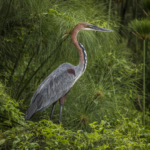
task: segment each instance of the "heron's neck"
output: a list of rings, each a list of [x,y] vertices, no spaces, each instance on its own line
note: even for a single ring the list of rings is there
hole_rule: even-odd
[[[82,50],[84,61],[83,65],[84,63],[83,70],[82,69],[83,73],[85,69],[86,69],[87,61],[87,55],[86,51],[81,43],[78,42],[78,43]],[[81,62],[80,60],[79,64]]]
[[[77,35],[79,30],[75,28],[74,28],[72,32],[71,38],[73,43],[77,48],[79,53],[80,58],[79,62],[79,66],[81,66],[83,73],[85,69],[86,69],[87,61],[87,56],[86,51],[83,46],[82,44],[77,41]]]

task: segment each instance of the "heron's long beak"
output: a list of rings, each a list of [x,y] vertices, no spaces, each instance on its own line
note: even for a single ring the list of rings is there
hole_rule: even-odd
[[[90,27],[92,30],[104,32],[113,32],[113,30],[111,30],[99,27],[92,25]]]

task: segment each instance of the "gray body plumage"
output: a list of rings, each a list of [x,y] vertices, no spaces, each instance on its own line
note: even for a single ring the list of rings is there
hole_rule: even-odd
[[[84,72],[86,68],[87,62],[87,57],[86,52],[83,46],[83,45],[78,42],[79,45],[82,49],[82,51],[84,55],[84,63],[83,65],[80,61],[79,64],[77,66],[73,66],[73,65],[68,63],[64,63],[61,65],[50,74],[40,85],[33,96],[31,100],[30,106],[26,112],[25,117],[26,120],[29,120],[33,115],[35,113],[38,111],[42,111],[49,107],[52,104],[68,93],[71,88],[77,80]],[[69,69],[74,69],[75,74],[73,73],[69,73],[68,70]]]

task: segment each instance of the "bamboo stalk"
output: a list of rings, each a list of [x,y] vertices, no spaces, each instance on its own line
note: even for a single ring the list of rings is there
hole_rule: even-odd
[[[143,124],[145,127],[145,38],[143,41]]]
[[[136,59],[135,57],[136,61],[136,64],[138,64],[138,44],[137,46],[138,42],[137,35],[136,37]],[[137,20],[137,0],[135,2],[135,8],[136,6],[135,11],[135,17]]]
[[[112,0],[110,0],[109,3],[109,8],[108,19],[108,23],[110,20],[111,6]]]

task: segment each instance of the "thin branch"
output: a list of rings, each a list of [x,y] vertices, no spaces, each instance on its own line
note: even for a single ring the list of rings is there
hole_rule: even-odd
[[[133,32],[132,31],[133,34],[143,40],[143,38]]]
[[[138,99],[137,97],[138,104],[142,113],[143,110],[142,107],[139,96],[138,95]]]
[[[10,77],[8,81],[8,84],[11,85],[12,79],[13,76],[16,68],[17,68],[18,62],[20,58],[20,54],[19,52],[17,59],[16,57],[16,62],[15,63],[12,71]]]
[[[145,38],[146,39],[150,36],[150,32]]]
[[[149,16],[143,8],[143,11],[148,18]]]
[[[27,66],[21,79],[20,83],[18,87],[19,90],[20,88],[20,87],[24,79],[25,75],[26,74],[30,64],[32,60],[35,55],[35,54],[36,53],[39,51],[40,44],[39,43],[37,50],[34,54],[33,52],[33,54],[29,61]]]
[[[14,74],[16,67],[17,69],[18,63],[18,62],[20,58],[21,53],[19,53],[17,59],[16,57],[16,61],[12,71],[10,77],[8,81],[8,84],[11,84],[12,78]],[[23,50],[25,43],[26,45],[26,39],[23,44],[22,48]]]

